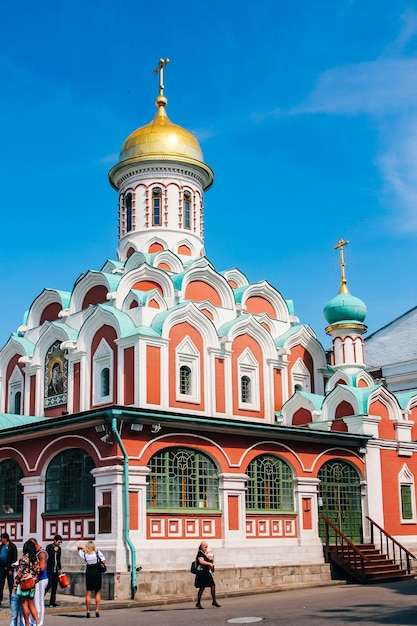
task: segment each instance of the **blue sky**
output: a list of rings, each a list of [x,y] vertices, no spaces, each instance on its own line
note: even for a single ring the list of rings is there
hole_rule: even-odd
[[[205,196],[205,243],[207,255],[219,271],[237,266],[253,282],[266,279],[294,304],[301,322],[311,324],[326,349],[331,341],[324,332],[323,306],[339,291],[339,253],[333,248],[340,237],[351,241],[345,250],[346,272],[350,292],[367,302],[369,334],[417,304],[415,271],[417,249],[417,3],[398,0],[260,0],[256,3],[214,0],[210,3],[127,0],[4,1],[0,29],[1,122],[0,249],[0,346],[21,323],[24,312],[44,287],[70,290],[78,276],[89,269],[100,269],[107,258],[117,258],[117,195],[106,179],[124,140],[133,130],[154,118],[158,79],[153,73],[160,57],[171,58],[164,79],[170,119],[195,133],[215,174],[214,186]]]

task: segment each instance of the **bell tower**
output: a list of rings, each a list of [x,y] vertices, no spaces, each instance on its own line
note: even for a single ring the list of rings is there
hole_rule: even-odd
[[[160,59],[158,66],[154,71],[159,77],[159,93],[156,99],[157,113],[150,123],[135,130],[123,143],[118,162],[109,172],[110,183],[119,193],[119,233],[118,256],[120,261],[124,261],[135,251],[152,254],[163,250],[169,250],[182,257],[197,258],[204,255],[204,192],[211,187],[214,177],[213,171],[205,162],[199,142],[193,134],[170,121],[166,113],[167,99],[164,94],[164,70],[170,59]]]
[[[362,336],[367,330],[367,326],[363,323],[366,316],[367,308],[363,301],[349,293],[345,273],[344,248],[349,242],[339,238],[338,244],[334,248],[339,250],[341,274],[339,293],[324,307],[324,315],[329,325],[324,330],[332,337],[334,360],[334,367],[351,366],[364,367],[364,344]]]

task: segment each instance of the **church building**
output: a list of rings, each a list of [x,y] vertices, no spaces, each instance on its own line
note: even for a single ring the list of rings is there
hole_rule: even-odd
[[[322,553],[327,531],[323,514],[354,543],[370,540],[370,518],[409,549],[417,553],[416,479],[417,475],[417,390],[392,392],[370,374],[364,350],[366,304],[349,293],[345,276],[344,241],[338,243],[341,265],[340,290],[324,310],[333,349],[327,354],[309,325],[298,321],[291,301],[265,280],[254,284],[237,268],[217,269],[204,254],[204,196],[213,184],[214,175],[195,136],[168,118],[163,76],[167,61],[161,60],[155,118],[131,133],[122,146],[119,159],[109,172],[109,181],[118,196],[118,258],[104,260],[101,269],[89,269],[75,280],[72,290],[44,289],[30,305],[22,326],[14,332],[0,352],[0,532],[7,532],[19,548],[30,535],[46,546],[57,533],[63,536],[63,563],[74,593],[83,595],[85,587],[76,546],[92,538],[107,557],[103,598],[182,598],[193,593],[193,578],[188,570],[202,539],[214,550],[220,595],[330,580],[330,568]]]

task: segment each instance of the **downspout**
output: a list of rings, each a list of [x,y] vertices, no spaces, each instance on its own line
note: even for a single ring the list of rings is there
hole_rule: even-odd
[[[136,562],[136,550],[131,540],[129,531],[130,525],[130,514],[129,491],[129,469],[128,456],[117,428],[117,417],[121,415],[122,411],[115,411],[114,410],[106,412],[111,418],[111,430],[115,437],[123,455],[123,536],[124,540],[131,552],[131,599],[133,600],[137,591]]]

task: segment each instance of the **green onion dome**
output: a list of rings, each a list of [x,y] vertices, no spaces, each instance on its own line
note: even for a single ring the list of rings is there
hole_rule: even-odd
[[[353,322],[362,323],[365,319],[367,311],[367,307],[363,301],[347,292],[345,293],[340,293],[328,302],[324,308],[324,315],[328,323],[332,324],[344,322]]]

